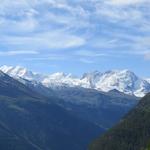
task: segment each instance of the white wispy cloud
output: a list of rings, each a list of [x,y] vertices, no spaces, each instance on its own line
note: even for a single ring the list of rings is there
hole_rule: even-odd
[[[9,56],[22,55],[36,55],[40,53],[37,51],[28,51],[22,50],[24,51],[20,50],[21,51],[16,50],[18,51],[0,51],[0,56]]]
[[[84,57],[81,62],[92,61],[85,58],[88,57],[100,57],[105,55],[116,53],[123,54],[125,50],[127,54],[131,54],[135,55],[140,54],[143,56],[143,51],[149,51],[149,39],[147,38],[150,34],[149,21],[150,16],[149,11],[149,0],[109,0],[105,1],[91,0],[79,0],[75,1],[65,0],[40,0],[42,1],[35,0],[31,1],[27,0],[12,1],[8,0],[2,1],[0,0],[0,45],[14,49],[23,49],[22,54],[32,54],[27,51],[23,48],[30,49],[37,49],[41,52],[49,53],[51,51],[62,50],[67,49],[72,52],[72,54],[76,53],[76,56],[80,56]],[[0,55],[21,55],[21,51],[12,52],[1,52]],[[77,47],[82,47],[82,49],[88,49],[79,51]],[[47,59],[49,58],[45,58],[39,57],[33,59]],[[57,59],[58,58],[53,57],[48,59]],[[95,48],[98,50],[90,50]],[[110,48],[113,52],[111,53]]]
[[[107,3],[113,5],[122,6],[133,5],[140,4],[146,2],[148,2],[148,0],[110,0],[105,3]]]
[[[95,63],[95,61],[90,59],[82,58],[80,58],[79,61],[86,64],[91,64]]]
[[[68,33],[64,32],[66,31],[61,31],[57,30],[57,31],[48,32],[36,33],[32,35],[28,36],[14,36],[16,35],[8,36],[4,36],[0,39],[0,43],[12,45],[10,46],[20,46],[25,47],[29,46],[29,48],[36,49],[42,49],[42,52],[45,49],[62,48],[60,49],[67,48],[81,46],[85,44],[86,42],[86,40],[84,38],[76,36],[77,35],[72,35]]]
[[[26,58],[23,60],[30,61],[63,61],[67,59],[68,58],[64,55],[54,54],[56,55],[48,55],[44,56],[46,55],[39,57],[32,57]]]
[[[6,18],[0,18],[0,32],[3,33],[9,33],[7,32],[12,33],[22,33],[31,32],[35,30],[38,25],[38,23],[35,19],[30,17],[31,18],[27,18],[25,19],[20,21],[16,20],[10,20]],[[11,24],[11,28],[10,26]]]
[[[108,56],[104,53],[99,52],[92,50],[94,51],[88,50],[80,50],[75,53],[75,54],[79,56],[88,57],[101,57]]]
[[[2,42],[12,45],[17,46],[17,44],[21,45],[24,47],[26,45],[31,46],[36,45],[36,47],[41,47],[49,49],[54,48],[66,48],[75,47],[83,45],[87,41],[82,37],[68,31],[73,25],[75,27],[80,22],[76,20],[76,15],[77,13],[81,14],[82,12],[82,7],[75,8],[69,5],[64,1],[42,0],[44,1],[33,1],[33,2],[26,0],[16,1],[18,2],[12,1],[10,2],[6,0],[6,1],[1,3],[0,10],[1,17],[0,18],[0,33],[2,33],[0,37]],[[63,15],[62,13],[58,14],[50,10],[52,9],[57,9],[57,11],[66,11],[68,15]],[[15,35],[5,36],[9,33],[13,34]]]

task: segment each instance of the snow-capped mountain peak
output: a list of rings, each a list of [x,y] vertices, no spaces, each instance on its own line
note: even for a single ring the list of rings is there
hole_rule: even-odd
[[[41,74],[35,73],[31,71],[27,70],[27,69],[20,66],[12,67],[14,66],[9,66],[3,65],[5,66],[2,66],[1,65],[0,70],[9,75],[15,78],[22,78],[32,81],[37,80],[35,81],[40,81],[44,78],[43,77]]]
[[[51,74],[46,77],[45,78],[42,82],[42,84],[46,86],[47,87],[58,87],[67,86],[71,87],[78,86],[78,84],[80,81],[80,79],[73,76],[71,75],[73,74],[66,74],[62,72],[59,72]]]
[[[43,81],[43,84],[49,87],[50,87],[53,85],[61,86],[63,85],[72,87],[75,86],[81,87],[94,89],[107,92],[115,89],[126,94],[133,95],[135,95],[139,97],[143,97],[144,95],[150,91],[150,84],[146,81],[142,79],[137,76],[132,71],[125,69],[127,70],[118,70],[108,71],[104,73],[98,72],[100,71],[95,71],[90,73],[86,73],[80,78],[75,78],[71,76],[66,75],[62,73],[58,73],[51,75]]]
[[[86,73],[80,78],[76,77],[71,74],[66,74],[62,72],[52,73],[54,74],[45,75],[37,73],[30,71],[25,68],[18,66],[15,67],[11,66],[2,66],[0,69],[1,70],[5,73],[13,77],[18,79],[22,78],[30,81],[34,81],[42,83],[44,86],[52,88],[62,88],[67,86],[68,87],[80,87],[94,89],[107,92],[112,90],[116,90],[122,92],[126,94],[133,95],[140,97],[144,96],[146,93],[150,92],[150,82],[147,81],[141,78],[136,75],[132,71],[126,70],[112,70],[102,73],[98,71],[95,71],[90,73]]]
[[[93,71],[95,72],[85,73],[84,73],[81,79],[82,83],[87,84],[85,87],[90,88],[96,88],[95,85],[100,79],[100,78],[102,74],[102,73],[98,71]]]
[[[143,89],[143,85],[147,84],[147,82],[143,80],[138,77],[132,72],[128,70],[123,70],[119,71],[117,70],[113,70],[115,71],[110,71],[103,73],[103,74],[100,79],[96,84],[96,88],[103,91],[109,91],[115,89],[121,92],[123,92],[127,94],[139,96],[144,96],[144,95],[147,91],[147,89]],[[150,86],[148,87],[147,87],[150,91]]]
[[[61,72],[58,72],[54,73],[48,76],[49,78],[54,79],[58,79],[56,80],[63,78],[65,78],[67,75],[65,73]]]

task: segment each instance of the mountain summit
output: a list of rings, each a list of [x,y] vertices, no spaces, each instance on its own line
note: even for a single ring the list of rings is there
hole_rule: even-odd
[[[19,66],[14,66],[16,67],[10,66],[9,66],[3,65],[5,66],[1,66],[0,69],[0,70],[9,75],[12,77],[17,78],[21,78],[26,79],[31,81],[34,80],[38,81],[42,81],[44,77],[42,76],[44,75],[40,74],[30,71],[23,67]]]
[[[47,75],[42,75],[44,74],[37,73],[30,71],[25,68],[17,66],[16,67],[10,66],[5,66],[7,65],[0,67],[0,71],[1,70],[5,73],[15,78],[21,78],[26,79],[32,81],[36,81],[42,83],[44,86],[52,88],[61,87],[61,88],[66,86],[69,87],[81,87],[85,88],[94,89],[101,91],[107,92],[115,89],[126,94],[138,96],[136,97],[142,97],[147,93],[150,91],[150,83],[146,80],[142,79],[132,72],[128,70],[113,70],[102,73],[98,71],[96,71],[89,73],[84,73],[82,77],[80,78],[75,77],[70,74],[67,74],[60,72]]]

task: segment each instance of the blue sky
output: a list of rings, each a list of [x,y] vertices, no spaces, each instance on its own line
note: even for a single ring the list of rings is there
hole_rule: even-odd
[[[146,77],[150,77],[150,0],[72,0],[14,0],[16,1],[8,0],[0,0],[0,65],[20,65],[39,72],[50,72],[63,71],[67,73],[80,74],[95,70],[104,71],[114,69],[128,69],[133,71],[140,76]]]

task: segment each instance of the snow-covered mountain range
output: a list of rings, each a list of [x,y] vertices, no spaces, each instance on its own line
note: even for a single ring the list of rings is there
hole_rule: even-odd
[[[38,83],[42,83],[44,86],[52,88],[62,88],[67,86],[68,87],[81,87],[85,88],[94,89],[107,92],[115,89],[126,94],[138,96],[136,97],[143,97],[146,93],[150,92],[150,80],[143,79],[139,77],[132,72],[128,70],[117,70],[109,71],[102,73],[98,71],[83,74],[82,78],[75,77],[70,74],[67,74],[60,72],[47,75],[42,74],[33,72],[28,70],[28,69],[18,66],[15,67],[11,66],[0,66],[0,70],[9,75],[19,80],[24,79],[31,81],[37,82]]]

